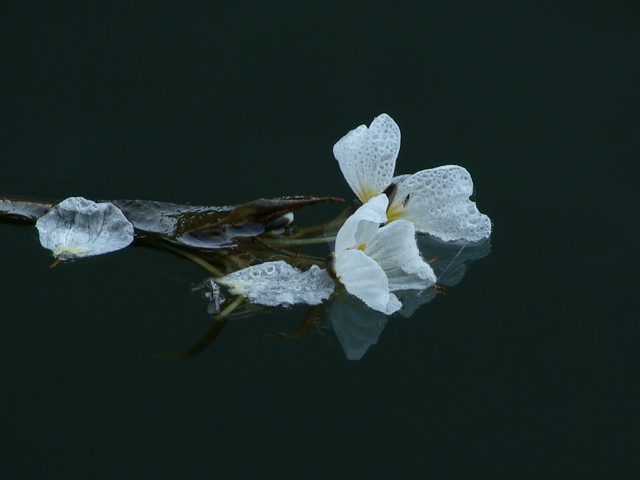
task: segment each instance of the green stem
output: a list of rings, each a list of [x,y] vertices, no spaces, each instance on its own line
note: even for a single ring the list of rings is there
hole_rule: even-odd
[[[283,245],[292,246],[299,245],[320,244],[335,241],[335,237],[309,238],[293,239],[272,237],[268,239],[269,244],[279,245]]]
[[[166,244],[162,245],[169,250],[186,258],[192,261],[200,266],[213,276],[218,277],[223,277],[224,275],[221,271],[203,259],[191,253],[181,249]]]
[[[243,303],[245,299],[242,295],[238,295],[234,301],[230,304],[221,312],[217,315],[216,314],[216,318],[221,319],[225,318],[226,317],[232,313],[235,309]]]

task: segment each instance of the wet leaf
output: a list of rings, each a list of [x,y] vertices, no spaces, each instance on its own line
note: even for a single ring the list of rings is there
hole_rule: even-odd
[[[236,207],[230,206],[197,206],[145,200],[116,200],[111,202],[119,207],[127,218],[134,226],[139,231],[157,234],[171,238],[175,238],[189,229],[202,224],[209,225],[218,221],[222,216]]]
[[[137,236],[165,239],[177,244],[200,249],[215,249],[235,245],[238,239],[260,235],[265,232],[280,228],[290,221],[288,214],[301,208],[323,202],[343,202],[342,199],[332,197],[292,196],[270,199],[260,199],[237,206],[198,206],[146,200],[114,200],[110,202],[119,208],[135,228]],[[14,199],[0,198],[0,219],[31,224],[50,210],[54,204]]]
[[[36,220],[48,212],[54,204],[46,202],[40,202],[6,198],[4,197],[0,197],[0,220],[9,221],[18,223],[35,224]]]
[[[223,248],[234,244],[238,238],[255,236],[282,226],[287,222],[280,221],[288,214],[306,206],[322,202],[343,202],[339,198],[329,197],[297,196],[271,199],[260,199],[237,206],[200,206],[182,205],[163,202],[138,200],[117,200],[112,202],[120,208],[137,230],[158,235],[175,243],[199,249],[210,249]]]
[[[220,223],[231,225],[235,225],[249,221],[267,226],[274,221],[286,214],[307,206],[323,202],[342,202],[344,200],[332,197],[293,196],[291,197],[283,197],[272,199],[260,199],[238,206],[232,210],[220,220]]]

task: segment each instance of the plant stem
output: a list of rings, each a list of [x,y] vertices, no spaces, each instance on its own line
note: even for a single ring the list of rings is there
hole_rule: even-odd
[[[208,262],[198,256],[184,250],[166,244],[162,245],[169,250],[182,256],[192,261],[200,266],[213,276],[218,277],[223,277],[224,275],[221,271],[212,265]]]
[[[268,239],[269,244],[278,245],[283,245],[292,246],[299,245],[320,244],[335,241],[335,237],[310,238],[292,239],[272,237]]]
[[[217,319],[223,319],[232,313],[236,308],[242,304],[245,299],[242,295],[238,295],[232,303],[227,306],[224,310],[217,315],[216,316]]]

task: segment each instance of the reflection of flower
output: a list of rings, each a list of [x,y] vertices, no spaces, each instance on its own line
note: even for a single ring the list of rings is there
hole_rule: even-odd
[[[389,315],[403,306],[392,292],[403,290],[423,290],[434,284],[436,279],[432,269],[421,257],[415,239],[415,229],[411,222],[404,220],[395,221],[381,227],[387,220],[385,213],[388,206],[388,199],[386,195],[380,195],[371,199],[346,220],[336,236],[334,267],[338,278],[348,292],[362,300],[371,308]]]
[[[491,221],[486,215],[479,213],[475,203],[468,198],[473,192],[473,183],[467,170],[460,166],[448,165],[394,178],[395,163],[400,147],[400,129],[390,116],[383,114],[374,119],[368,129],[364,124],[351,131],[335,144],[333,150],[345,178],[360,200],[365,203],[382,192],[394,182],[397,188],[387,211],[388,220],[406,219],[412,222],[418,232],[430,234],[447,241],[460,239],[474,241],[489,237],[491,230]]]
[[[60,261],[71,258],[104,254],[124,248],[132,242],[134,237],[134,230],[132,225],[115,205],[108,203],[96,203],[81,197],[71,197],[54,206],[50,211],[38,219],[36,223],[42,246],[51,250]]]
[[[418,237],[418,244],[419,248],[426,258],[431,258],[435,259],[430,263],[438,279],[438,284],[444,286],[453,286],[458,284],[466,274],[467,265],[486,256],[490,253],[491,245],[488,239],[483,241],[470,243],[464,242],[445,242],[434,237],[426,235]],[[403,305],[406,305],[403,300]]]
[[[348,360],[360,360],[371,346],[376,344],[387,322],[387,317],[381,312],[373,311],[358,299],[352,297],[348,299],[339,296],[333,300],[328,310],[328,319]]]
[[[332,326],[347,358],[351,360],[358,360],[377,342],[387,322],[386,317],[383,313],[373,311],[358,299],[338,294],[332,297],[326,320],[328,329]],[[461,280],[465,273],[468,264],[487,255],[490,249],[490,242],[445,242],[429,235],[418,236],[418,245],[425,258],[435,258],[430,263],[438,279],[438,285],[455,285]],[[437,290],[428,288],[424,290],[405,290],[394,293],[403,305],[396,313],[407,318],[413,315],[418,308],[432,300],[437,294]]]

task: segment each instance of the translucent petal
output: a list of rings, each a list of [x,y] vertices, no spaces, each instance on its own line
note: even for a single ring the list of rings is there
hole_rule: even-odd
[[[133,241],[134,235],[133,226],[116,206],[110,203],[96,203],[81,197],[71,197],[54,206],[48,213],[39,218],[36,224],[42,246],[51,250],[55,256],[62,260],[74,257],[98,255],[118,250],[126,247]]]
[[[395,168],[396,159],[399,152],[401,138],[399,126],[386,114],[382,114],[373,120],[368,129],[364,124],[351,131],[334,145],[333,151],[345,178],[352,189],[363,203],[382,192],[391,182]]]
[[[388,198],[384,195],[379,195],[363,205],[354,212],[345,222],[338,232],[336,239],[335,251],[338,252],[351,248],[357,248],[361,245],[365,245],[369,243],[377,233],[379,226],[388,220],[385,214],[388,204]]]
[[[253,303],[269,306],[290,305],[300,303],[316,305],[329,298],[334,291],[335,285],[328,272],[314,265],[308,270],[303,272],[283,261],[273,261],[253,266],[234,272],[216,281],[228,287],[232,294],[244,296]]]
[[[418,246],[420,250],[426,258],[435,259],[430,264],[434,270],[439,285],[450,286],[458,284],[464,276],[468,265],[469,264],[484,257],[490,253],[491,245],[489,239],[484,239],[478,242],[456,241],[458,242],[444,241],[430,235],[422,235],[418,237]]]
[[[352,298],[348,299],[337,299],[331,303],[330,312],[331,323],[347,359],[352,360],[360,360],[369,348],[376,343],[387,322],[387,317],[381,312],[373,311],[358,299]]]
[[[345,250],[336,254],[334,265],[337,277],[349,293],[357,297],[371,308],[386,314],[390,314],[400,309],[402,305],[396,297],[390,292],[387,277],[381,266],[373,259],[360,250]]]
[[[487,216],[479,212],[475,203],[469,199],[473,192],[473,183],[467,170],[462,167],[450,165],[421,171],[400,180],[394,200],[388,211],[389,220],[404,218],[414,223],[417,231],[430,234],[446,241],[456,240],[478,241],[491,235],[491,221]]]
[[[407,290],[399,292],[397,295],[403,306],[397,313],[406,318],[410,317],[416,312],[418,308],[434,299],[437,294],[431,289],[417,291],[415,290]]]
[[[406,220],[398,220],[380,228],[377,235],[364,251],[364,253],[374,259],[383,269],[387,277],[390,291],[405,290],[423,290],[433,285],[436,279],[433,269],[421,257],[415,238],[415,230],[413,224]]]

